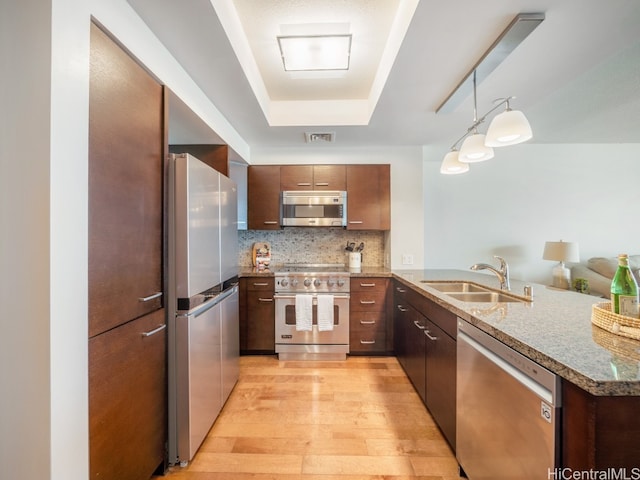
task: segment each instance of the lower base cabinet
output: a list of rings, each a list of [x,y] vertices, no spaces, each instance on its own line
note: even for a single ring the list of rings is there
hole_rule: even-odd
[[[159,329],[165,322],[165,310],[161,309],[89,339],[89,458],[91,479],[143,480],[149,478],[165,461],[165,444],[167,436],[166,329]]]
[[[353,355],[375,355],[388,354],[393,351],[393,339],[392,322],[387,322],[391,303],[390,298],[389,279],[382,277],[351,277],[350,282],[349,332],[350,342],[349,353]]]
[[[275,354],[275,310],[274,293],[275,285],[273,277],[249,277],[240,279],[240,336],[241,354]]]

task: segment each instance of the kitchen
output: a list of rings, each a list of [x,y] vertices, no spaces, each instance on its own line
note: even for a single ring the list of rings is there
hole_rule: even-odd
[[[10,412],[7,430],[18,448],[2,451],[3,464],[22,469],[24,478],[86,478],[86,300],[86,139],[87,79],[82,65],[88,64],[88,19],[91,14],[109,29],[152,70],[158,72],[223,137],[247,158],[249,151],[238,133],[221,119],[219,112],[190,81],[167,60],[169,55],[124,2],[87,2],[55,0],[50,15],[34,2],[21,2],[3,17],[2,33],[22,39],[17,51],[34,62],[12,65],[17,75],[3,79],[6,104],[23,115],[4,118],[17,123],[16,134],[2,141],[3,167],[11,174],[2,176],[3,206],[12,205],[11,212],[3,208],[3,303],[8,309],[4,314],[3,363],[14,366],[2,383],[15,385],[2,398],[2,412]],[[402,254],[412,254],[415,266],[468,268],[473,262],[490,261],[493,253],[509,257],[514,277],[548,282],[551,265],[541,259],[544,241],[554,238],[578,238],[583,256],[610,255],[633,248],[626,239],[638,237],[638,222],[625,222],[626,215],[612,216],[612,207],[636,195],[638,173],[638,138],[595,144],[581,139],[567,144],[527,144],[500,151],[499,157],[465,176],[443,177],[438,174],[440,160],[465,123],[461,123],[437,146],[378,146],[337,149],[335,163],[391,163],[392,187],[391,267],[402,267]],[[298,163],[302,153],[308,163],[327,163],[327,149],[280,149],[251,147],[251,164]],[[637,89],[626,98],[630,106],[637,105]],[[631,127],[637,117],[629,115],[621,127]],[[605,25],[603,35],[619,31],[617,26]],[[637,52],[637,43],[630,40],[626,52]],[[536,133],[542,128],[554,130],[554,126],[535,125]],[[40,465],[31,458],[51,458]],[[39,302],[33,302],[33,290],[39,291]],[[16,322],[15,318],[28,318],[30,322]]]

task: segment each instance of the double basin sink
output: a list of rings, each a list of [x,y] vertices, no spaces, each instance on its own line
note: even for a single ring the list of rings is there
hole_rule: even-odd
[[[484,303],[496,303],[513,302],[526,303],[530,300],[477,284],[471,282],[455,281],[447,282],[423,280],[420,282],[429,286],[454,299],[465,302]]]

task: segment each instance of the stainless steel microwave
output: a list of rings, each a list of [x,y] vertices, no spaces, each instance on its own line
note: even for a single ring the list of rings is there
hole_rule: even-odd
[[[347,191],[282,191],[281,196],[280,207],[281,219],[280,226],[289,226],[326,227],[330,226],[341,227],[346,227],[347,213]]]

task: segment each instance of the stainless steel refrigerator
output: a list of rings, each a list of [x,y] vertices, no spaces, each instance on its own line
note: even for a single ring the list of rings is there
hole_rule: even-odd
[[[239,371],[238,273],[237,260],[237,189],[235,183],[209,166],[189,154],[173,154],[169,162],[168,275],[168,343],[169,435],[168,444],[170,464],[186,464],[191,460],[210,429],[237,380]]]

